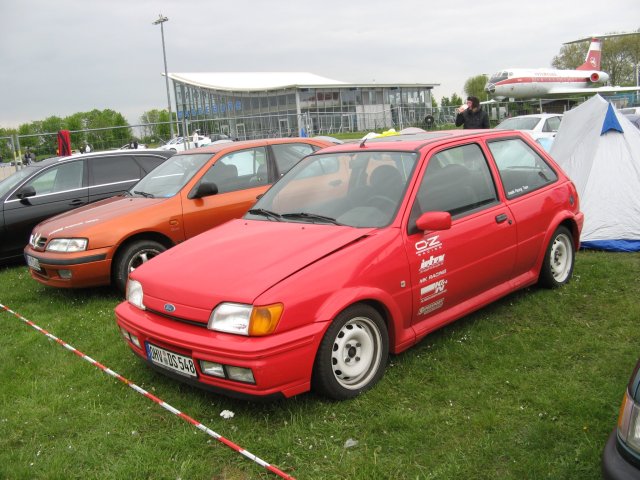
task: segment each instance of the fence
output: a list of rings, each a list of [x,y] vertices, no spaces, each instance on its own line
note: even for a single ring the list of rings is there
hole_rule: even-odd
[[[394,128],[399,131],[407,127],[418,127],[428,129],[441,129],[445,125],[454,123],[457,106],[439,107],[377,105],[373,106],[358,106],[355,111],[328,111],[306,112],[302,114],[290,113],[277,113],[251,116],[218,118],[193,118],[174,122],[175,130],[180,136],[186,131],[188,135],[198,128],[201,134],[225,134],[236,139],[249,139],[298,136],[303,133],[309,136],[326,135],[331,136],[345,133],[379,131]],[[92,150],[107,150],[121,148],[133,138],[144,139],[153,147],[168,141],[167,135],[158,135],[161,126],[167,132],[169,121],[128,126],[99,128],[71,131],[72,149],[76,150],[88,143]],[[489,115],[491,125],[494,126],[506,117],[536,113],[563,113],[586,99],[580,98],[510,102],[490,102],[482,105]],[[0,162],[20,163],[26,146],[35,154],[37,160],[55,156],[57,148],[57,132],[0,137]],[[632,104],[634,100],[627,96],[615,96],[608,99],[620,108]]]

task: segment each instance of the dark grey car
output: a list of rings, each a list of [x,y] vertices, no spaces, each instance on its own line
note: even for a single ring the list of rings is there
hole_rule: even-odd
[[[50,158],[25,167],[0,182],[0,263],[8,263],[24,259],[23,250],[35,225],[47,218],[87,204],[125,192],[148,173],[175,153],[171,151],[151,150],[96,152],[63,157]]]

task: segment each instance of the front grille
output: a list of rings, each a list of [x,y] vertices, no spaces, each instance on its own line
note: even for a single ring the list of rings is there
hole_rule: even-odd
[[[165,312],[147,308],[147,311],[168,319],[174,321],[178,322],[192,325],[200,327],[207,328],[207,323],[197,322],[199,321],[190,320],[170,315]]]

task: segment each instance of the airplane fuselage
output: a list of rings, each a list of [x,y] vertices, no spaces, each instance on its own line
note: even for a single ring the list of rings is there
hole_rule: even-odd
[[[485,90],[492,98],[510,98],[519,99],[536,98],[562,91],[591,88],[607,81],[609,77],[607,73],[597,70],[573,70],[541,69],[506,69],[492,76],[485,86]]]

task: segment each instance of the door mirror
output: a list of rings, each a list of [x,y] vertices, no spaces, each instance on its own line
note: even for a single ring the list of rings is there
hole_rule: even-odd
[[[22,187],[16,194],[16,196],[20,199],[24,199],[26,198],[35,196],[36,194],[35,188],[31,185],[29,185]]]
[[[416,224],[417,228],[421,231],[436,230],[447,230],[451,228],[451,216],[449,212],[441,212],[435,211],[433,212],[427,212],[423,214],[417,219]]]
[[[218,193],[218,188],[216,184],[211,182],[202,181],[189,193],[188,198],[191,199],[202,198],[202,197],[214,195]]]

